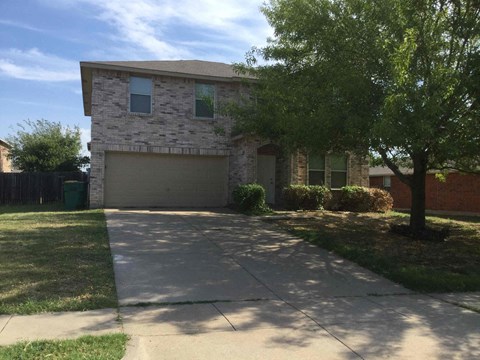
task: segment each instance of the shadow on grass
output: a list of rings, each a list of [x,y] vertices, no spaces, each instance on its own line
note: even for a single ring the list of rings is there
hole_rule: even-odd
[[[393,217],[375,214],[333,213],[327,212],[310,219],[293,219],[277,222],[282,226],[302,238],[321,247],[336,253],[413,290],[426,292],[473,291],[480,290],[480,229],[474,224],[466,224],[456,221],[444,222],[431,219],[428,225],[437,227],[450,226],[451,234],[447,241],[439,243],[417,240],[388,232],[391,225],[405,224],[408,219],[394,215]]]

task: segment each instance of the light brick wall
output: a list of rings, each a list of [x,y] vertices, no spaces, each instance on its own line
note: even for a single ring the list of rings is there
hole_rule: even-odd
[[[90,203],[92,207],[103,207],[105,151],[120,151],[149,152],[169,154],[183,154],[228,156],[232,147],[231,136],[233,121],[229,118],[216,114],[215,119],[199,119],[194,117],[195,91],[195,80],[162,76],[153,76],[152,105],[152,114],[133,114],[129,112],[129,73],[94,69],[92,83],[91,174]],[[241,85],[237,83],[216,82],[216,103],[219,105],[236,97]]]
[[[259,138],[249,137],[232,140],[231,134],[233,125],[233,119],[216,114],[215,119],[198,119],[194,117],[195,91],[195,80],[191,79],[162,76],[153,76],[152,105],[152,114],[133,114],[129,112],[129,73],[96,69],[92,74],[92,104],[90,202],[90,207],[102,207],[104,195],[105,151],[145,152],[164,154],[179,154],[225,156],[229,157],[228,193],[230,201],[233,188],[237,185],[256,181],[257,164],[257,149],[270,142]],[[304,184],[308,183],[308,171],[307,156],[299,151],[291,155],[279,154],[277,161],[277,199],[281,197],[281,189],[289,183]],[[368,186],[368,162],[351,156],[349,166],[349,184],[356,184]],[[239,93],[245,90],[240,83],[216,82],[216,105],[236,99]]]
[[[348,185],[357,185],[367,187],[369,186],[369,163],[368,158],[356,155],[349,155],[348,176]]]

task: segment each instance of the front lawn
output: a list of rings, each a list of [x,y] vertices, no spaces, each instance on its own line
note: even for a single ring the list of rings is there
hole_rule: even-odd
[[[275,220],[279,225],[304,239],[361,265],[412,290],[426,292],[456,292],[480,290],[480,223],[478,218],[469,218],[451,219],[440,217],[427,217],[427,223],[433,227],[451,227],[451,234],[447,241],[440,243],[414,240],[389,232],[390,224],[408,224],[408,215],[399,213],[378,214],[374,213],[349,213],[324,211],[318,212],[303,213],[304,216],[294,216],[286,220]]]
[[[0,314],[29,314],[42,312],[87,310],[117,306],[117,302],[112,264],[104,215],[102,210],[68,211],[59,210],[59,206],[0,206]]]
[[[123,334],[113,334],[115,335],[93,336],[86,336],[73,340],[67,340],[20,342],[14,345],[4,347],[0,347],[0,360],[10,360],[14,359],[31,360],[43,359],[62,360],[120,360],[124,355],[128,337]]]

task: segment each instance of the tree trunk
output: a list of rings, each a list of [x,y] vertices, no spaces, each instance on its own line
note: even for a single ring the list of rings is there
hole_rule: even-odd
[[[425,204],[426,198],[425,194],[426,180],[426,156],[422,154],[416,156],[413,158],[414,170],[411,180],[411,193],[412,199],[410,219],[410,229],[416,235],[425,229]]]

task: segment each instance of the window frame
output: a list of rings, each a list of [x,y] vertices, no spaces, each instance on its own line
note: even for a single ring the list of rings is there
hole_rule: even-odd
[[[216,119],[216,86],[215,84],[210,82],[206,82],[196,81],[194,84],[194,89],[193,93],[194,97],[193,108],[193,114],[195,119],[212,120]],[[197,115],[197,100],[204,101],[201,99],[197,99],[197,85],[204,85],[211,86],[213,89],[213,106],[212,117],[200,116]]]
[[[349,164],[349,156],[346,154],[330,154],[330,186],[331,190],[339,190],[344,186],[348,186]],[[334,173],[344,173],[345,175],[345,183],[346,184],[341,187],[333,187],[332,180],[332,174]],[[332,164],[332,158],[334,157],[344,157],[345,159],[345,170],[339,170],[333,169]]]
[[[152,77],[139,76],[135,75],[130,75],[129,80],[128,101],[128,107],[129,113],[137,115],[145,116],[152,115],[153,113],[153,79]],[[132,111],[132,95],[150,96],[150,112],[144,112]],[[136,93],[132,92],[132,78],[136,78],[149,80],[150,82],[150,94]]]
[[[308,173],[308,185],[312,185],[310,182],[310,173],[311,171],[316,172],[323,172],[323,184],[320,185],[322,186],[326,186],[326,155],[308,155],[307,169]],[[311,168],[310,164],[310,160],[312,156],[314,157],[316,156],[323,157],[323,163],[324,167],[323,169]],[[317,184],[312,184],[315,185],[319,185]]]

